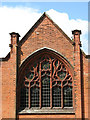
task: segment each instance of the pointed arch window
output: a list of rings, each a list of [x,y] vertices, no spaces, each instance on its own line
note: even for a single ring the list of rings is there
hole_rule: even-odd
[[[31,108],[40,108],[40,109],[45,107],[46,108],[58,108],[73,107],[73,93],[72,95],[73,90],[73,86],[72,75],[71,77],[70,73],[65,65],[62,61],[57,58],[53,57],[53,56],[48,54],[44,54],[41,58],[40,56],[36,59],[30,64],[28,66],[25,71],[24,78],[23,76],[24,84],[24,89],[22,89],[21,90],[20,105],[21,109],[22,107]],[[23,90],[23,92],[21,91]]]

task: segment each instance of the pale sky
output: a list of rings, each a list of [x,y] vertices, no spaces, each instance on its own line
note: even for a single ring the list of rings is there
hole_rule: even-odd
[[[10,50],[9,46],[10,42],[10,37],[9,33],[14,32],[16,32],[20,34],[20,39],[22,39],[22,38],[40,17],[43,13],[44,12],[46,12],[57,25],[71,38],[72,36],[72,30],[77,29],[81,30],[82,32],[81,38],[82,46],[83,51],[87,54],[88,54],[88,3],[86,2],[74,2],[76,3],[70,2],[58,2],[60,3],[54,2],[55,3],[51,2],[36,2],[38,3],[34,2],[35,3],[31,2],[2,2],[1,6],[0,7],[0,57],[5,57],[8,53]]]

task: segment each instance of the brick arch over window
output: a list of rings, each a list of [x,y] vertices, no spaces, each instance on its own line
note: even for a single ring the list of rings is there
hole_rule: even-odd
[[[19,101],[18,108],[21,110],[25,109],[29,109],[29,110],[33,108],[35,109],[38,108],[40,109],[45,108],[58,108],[62,109],[66,107],[73,107],[73,69],[68,60],[61,55],[55,51],[54,51],[50,49],[44,48],[36,52],[31,55],[25,60],[21,66],[19,71],[18,88],[18,96],[20,96],[18,100]]]

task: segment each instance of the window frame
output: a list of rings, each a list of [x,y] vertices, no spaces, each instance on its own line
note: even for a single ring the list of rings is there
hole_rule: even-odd
[[[51,109],[55,110],[53,109],[58,110],[59,108],[61,112],[62,110],[61,109],[63,109],[63,110],[68,109],[73,109],[74,107],[74,94],[73,93],[74,89],[73,89],[72,90],[72,96],[73,104],[72,102],[73,106],[71,107],[64,107],[63,102],[63,98],[61,97],[61,100],[62,104],[61,102],[61,107],[53,107],[52,102],[52,85],[51,80],[52,82],[51,78],[50,76],[50,107],[46,107],[45,109],[49,110],[47,109]],[[61,61],[62,63],[63,61],[63,63],[66,67],[69,72],[71,71],[70,70],[67,64],[61,59],[57,56],[56,55],[52,55],[50,52],[50,54],[46,52],[44,53],[55,57]],[[28,110],[32,109],[30,105],[30,86],[29,88],[29,108],[24,108]],[[40,90],[40,107],[37,108],[41,109],[41,112],[44,108],[42,108],[41,103],[41,87]],[[71,73],[70,74],[72,77],[72,88],[73,88],[73,81],[73,77]],[[60,95],[63,96],[63,91],[62,89],[64,88],[61,88],[61,93],[62,95]],[[42,54],[38,55],[41,56],[42,56]],[[32,59],[30,62],[32,63]],[[37,55],[37,57],[38,57],[38,56]],[[27,63],[27,65],[28,65],[28,64]],[[51,65],[51,64],[50,63],[50,65]],[[24,67],[24,69],[25,69],[25,68]],[[41,83],[40,82],[40,84],[41,84]],[[19,100],[19,102],[20,102],[20,101]]]

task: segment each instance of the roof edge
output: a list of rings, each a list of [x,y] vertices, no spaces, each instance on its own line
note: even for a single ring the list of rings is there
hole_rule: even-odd
[[[86,55],[84,51],[81,49],[81,51],[84,57],[88,59],[90,59],[90,55]]]
[[[73,46],[74,45],[74,41],[72,41],[64,31],[55,23],[49,15],[45,12],[44,12],[43,16],[44,14],[47,18],[48,17],[49,20],[54,24],[56,28],[60,30],[65,37],[70,41],[70,44],[71,42]]]
[[[1,63],[3,61],[8,61],[10,57],[10,52],[4,57],[0,58]]]
[[[47,17],[53,24],[63,35],[67,38],[72,45],[74,45],[74,41],[72,41],[62,29],[56,24],[46,12],[45,11],[42,15],[36,22],[29,30],[25,35],[19,42],[19,45],[23,43],[21,42],[25,39],[27,39],[28,34],[33,32],[36,27],[34,26],[38,26],[39,22],[41,22],[41,20],[45,17]]]
[[[46,15],[45,11],[41,16],[34,24],[28,31],[24,36],[19,42],[18,45],[22,44],[23,40],[26,39],[27,39],[28,34],[31,32],[33,32],[33,30],[35,27],[36,25],[37,27],[38,22],[43,18],[45,17],[43,16],[47,16]]]

